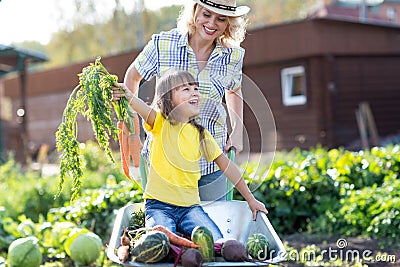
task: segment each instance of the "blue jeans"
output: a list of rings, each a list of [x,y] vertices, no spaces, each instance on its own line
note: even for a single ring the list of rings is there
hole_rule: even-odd
[[[203,201],[211,201],[218,200],[216,201],[226,200],[226,196],[227,192],[226,193],[227,185],[227,179],[226,177],[221,170],[219,170],[215,172],[210,174],[201,176],[201,178],[198,183],[200,199]]]
[[[190,237],[194,228],[197,226],[204,226],[212,232],[214,240],[215,241],[223,237],[221,232],[215,223],[203,209],[200,205],[195,205],[188,207],[177,206],[151,199],[145,201],[146,227],[152,227],[156,225],[162,225],[173,232],[178,232]]]

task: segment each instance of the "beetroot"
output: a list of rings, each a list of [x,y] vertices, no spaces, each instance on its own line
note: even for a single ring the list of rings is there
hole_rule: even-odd
[[[221,256],[221,250],[223,243],[224,242],[218,242],[214,243],[214,248],[215,256]]]
[[[248,253],[246,248],[243,244],[236,240],[228,240],[223,243],[221,250],[222,257],[223,257],[225,261],[235,262],[244,261],[253,261],[249,258]]]
[[[181,258],[181,256],[183,252],[183,248],[175,245],[174,244],[170,244],[170,246],[169,257],[173,259],[174,261],[174,267],[176,267],[178,264]]]
[[[186,250],[185,250],[182,255],[181,258],[181,263],[183,267],[198,267],[202,266],[203,260],[204,260],[202,255],[200,251],[198,249],[190,248]]]

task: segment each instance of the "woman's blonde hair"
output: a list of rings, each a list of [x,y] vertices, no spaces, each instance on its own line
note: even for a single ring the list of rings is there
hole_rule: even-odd
[[[248,23],[248,18],[244,15],[239,17],[231,17],[227,16],[228,22],[228,26],[225,32],[219,37],[217,41],[222,45],[226,47],[232,47],[239,46],[244,41],[246,32],[246,27]],[[179,31],[183,34],[189,33],[189,35],[195,33],[195,20],[199,12],[204,7],[194,2],[184,6],[177,20],[177,27]]]

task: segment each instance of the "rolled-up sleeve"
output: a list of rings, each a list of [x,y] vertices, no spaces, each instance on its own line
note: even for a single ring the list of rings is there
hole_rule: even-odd
[[[232,63],[234,63],[231,74],[232,80],[231,84],[228,89],[229,90],[236,90],[240,88],[241,87],[242,79],[242,75],[243,61],[245,53],[245,50],[242,48],[237,48],[233,50],[231,57]]]
[[[149,80],[153,75],[157,73],[158,61],[158,55],[156,45],[155,46],[156,35],[153,35],[152,39],[151,39],[135,59],[134,64],[135,67],[139,73],[145,80]]]

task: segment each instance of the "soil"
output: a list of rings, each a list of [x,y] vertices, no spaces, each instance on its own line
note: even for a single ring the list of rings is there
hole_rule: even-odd
[[[363,259],[363,264],[374,267],[382,267],[387,266],[389,267],[400,266],[400,244],[391,244],[386,240],[380,240],[356,237],[322,236],[299,234],[293,234],[293,235],[282,237],[282,242],[286,242],[289,247],[294,247],[298,251],[300,251],[309,245],[314,245],[322,250],[314,253],[318,255],[324,250],[324,262],[331,262],[338,258],[344,260],[353,258],[353,256],[359,255],[359,259]],[[283,266],[291,267],[304,265],[300,264],[287,261],[282,263]],[[298,255],[289,255],[287,256],[293,258]],[[314,255],[312,252],[307,255]]]

